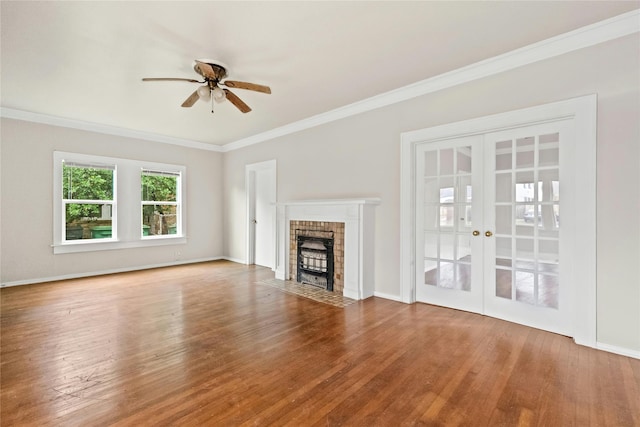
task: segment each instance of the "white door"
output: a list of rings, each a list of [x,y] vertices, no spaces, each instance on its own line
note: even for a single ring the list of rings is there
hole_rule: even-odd
[[[482,256],[482,240],[474,237],[472,232],[482,225],[482,205],[480,201],[482,186],[482,136],[476,136],[423,144],[417,148],[416,167],[418,179],[416,183],[416,230],[420,230],[417,237],[416,259],[423,262],[416,262],[416,299],[420,301],[475,312],[482,312],[483,273]]]
[[[565,334],[571,334],[571,280],[562,280],[561,252],[563,248],[560,238],[561,207],[564,200],[561,196],[563,171],[561,165],[562,147],[572,136],[567,120],[488,134],[484,135],[485,162],[484,185],[485,191],[483,232],[491,236],[484,236],[485,271],[484,286],[485,290],[484,313],[488,315],[554,332]]]
[[[572,135],[567,121],[559,121],[475,136],[422,144],[417,147],[416,172],[416,259],[422,261],[416,263],[416,300],[484,314],[559,333],[570,334],[571,280],[563,281],[561,268],[560,211],[563,200],[560,193],[562,146]]]
[[[247,223],[247,263],[260,265],[274,269],[276,264],[276,244],[275,240],[276,232],[275,204],[276,200],[276,160],[246,165]]]
[[[254,263],[258,265],[274,268],[275,245],[273,227],[274,222],[272,201],[270,196],[271,184],[271,175],[269,170],[257,170],[255,174],[255,214],[254,218],[255,232],[255,256]]]

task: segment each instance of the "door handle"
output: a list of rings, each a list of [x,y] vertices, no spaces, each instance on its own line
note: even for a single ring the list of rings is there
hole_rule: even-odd
[[[485,234],[486,237],[490,237],[494,234],[490,231],[486,231]]]
[[[252,222],[255,224],[257,224],[257,220],[255,218]]]
[[[473,236],[478,236],[480,235],[480,231],[476,230],[475,229],[472,233]]]

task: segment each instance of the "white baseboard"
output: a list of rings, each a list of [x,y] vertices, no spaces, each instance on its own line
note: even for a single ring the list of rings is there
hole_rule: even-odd
[[[640,359],[640,351],[612,345],[597,342],[595,348],[601,350],[637,359]]]
[[[49,282],[87,277],[110,274],[134,271],[173,266],[195,263],[227,259],[223,257],[214,257],[210,258],[206,258],[178,261],[147,265],[117,269],[113,269],[89,272],[38,278],[0,283],[0,288]]]
[[[247,264],[246,261],[247,260],[240,259],[224,256],[223,256],[219,258],[225,260],[232,262],[242,264]]]
[[[399,295],[395,295],[374,291],[374,296],[382,298],[399,302],[402,302],[401,298]]]

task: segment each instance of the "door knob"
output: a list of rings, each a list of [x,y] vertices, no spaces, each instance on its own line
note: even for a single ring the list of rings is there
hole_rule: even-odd
[[[472,233],[473,236],[477,236],[481,233],[477,230],[474,230]]]
[[[255,218],[252,222],[255,224],[257,224],[257,220]]]
[[[486,231],[485,234],[486,237],[490,237],[494,234],[490,231]]]

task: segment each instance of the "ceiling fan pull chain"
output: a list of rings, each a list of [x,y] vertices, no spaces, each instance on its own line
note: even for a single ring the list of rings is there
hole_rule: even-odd
[[[213,115],[214,111],[214,98],[215,97],[211,96],[211,112]]]

